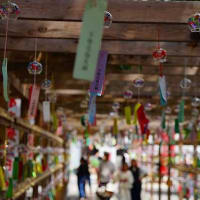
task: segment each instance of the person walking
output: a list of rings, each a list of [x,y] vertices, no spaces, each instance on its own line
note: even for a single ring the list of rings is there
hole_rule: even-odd
[[[131,191],[132,200],[141,200],[141,196],[142,182],[142,178],[144,174],[138,166],[138,165],[137,161],[133,159],[131,162],[131,166],[130,169],[134,178],[134,180]]]
[[[121,169],[118,174],[117,177],[117,179],[119,183],[119,199],[122,200],[131,200],[131,190],[134,180],[133,176],[127,164],[128,163],[123,162],[122,165]]]
[[[110,161],[110,154],[106,152],[104,154],[104,158],[101,162],[99,167],[98,176],[98,182],[100,187],[102,186],[106,186],[111,180],[113,177],[114,171],[115,173],[115,168],[114,164]]]
[[[81,158],[80,165],[77,171],[78,182],[78,186],[79,192],[80,200],[85,200],[86,198],[85,186],[87,181],[88,181],[91,188],[90,174],[87,160],[86,160],[83,158]]]

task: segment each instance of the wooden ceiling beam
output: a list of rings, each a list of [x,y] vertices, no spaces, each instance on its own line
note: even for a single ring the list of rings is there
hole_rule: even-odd
[[[152,53],[156,47],[156,42],[134,41],[121,41],[107,40],[102,42],[102,49],[108,51],[109,54],[138,55],[143,56],[148,55],[152,55]],[[48,39],[44,38],[42,39],[38,39],[38,51],[49,52],[64,52],[75,53],[76,51],[78,40],[74,39]],[[160,45],[162,48],[166,49],[169,56],[190,56],[199,57],[200,46],[193,48],[185,42],[180,43],[178,42],[161,42]],[[31,38],[11,38],[11,36],[8,40],[7,50],[28,51],[34,51],[35,45],[35,39]],[[0,37],[0,50],[4,50],[4,40]]]
[[[127,23],[113,23],[111,29],[105,29],[103,39],[116,40],[128,40],[151,41],[157,41],[158,29],[159,29],[160,38],[158,39],[161,41],[168,41],[187,42],[191,41],[190,34],[191,34],[186,24],[151,24],[133,23],[135,24]],[[23,20],[18,20],[16,21],[10,21],[9,25],[8,34],[11,37],[24,37],[33,38],[37,37],[42,38],[46,38],[69,39],[79,39],[82,22],[78,22],[50,21]],[[0,36],[5,36],[5,32],[6,22],[1,20],[0,25]]]
[[[112,13],[113,17],[113,21],[126,22],[149,22],[182,23],[186,23],[188,18],[196,11],[200,10],[200,6],[199,2],[195,1],[189,2],[185,1],[171,2],[139,2],[119,0],[108,0],[108,11]],[[59,20],[72,20],[81,21],[83,14],[86,0],[58,0],[54,1],[50,0],[37,1],[33,0],[26,1],[22,0],[18,0],[17,2],[21,9],[21,13],[20,18],[31,19]]]
[[[117,67],[117,66],[122,65],[129,65],[136,66],[140,65],[150,67],[156,67],[156,66],[153,60],[152,55],[147,56],[125,55],[109,55],[108,61],[108,65],[113,65]],[[65,70],[74,64],[75,54],[73,53],[64,53],[48,52],[48,64],[49,66],[53,65],[58,71],[60,68],[60,66],[64,66]],[[7,52],[7,55],[9,63],[13,63],[18,67],[25,65],[32,60],[33,60],[34,56],[34,52],[32,51],[19,51],[13,50]],[[178,66],[183,67],[186,62],[188,67],[196,66],[197,62],[197,58],[195,57],[190,57],[186,56],[184,60],[182,57],[168,56],[167,61],[163,66],[174,67]],[[3,52],[1,49],[0,54],[0,63],[3,57]],[[44,55],[41,62],[45,62],[45,56]]]

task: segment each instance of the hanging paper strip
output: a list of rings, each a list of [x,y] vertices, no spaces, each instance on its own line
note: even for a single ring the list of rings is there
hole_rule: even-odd
[[[146,116],[144,111],[144,107],[142,104],[137,111],[137,115],[141,130],[142,134],[147,134],[147,136],[148,136],[150,132],[149,133],[148,125],[149,121]]]
[[[179,105],[179,108],[178,119],[180,123],[184,122],[184,100],[182,100]]]
[[[160,97],[160,102],[162,106],[165,106],[167,103],[167,96],[166,81],[165,76],[160,76],[159,79],[159,83]]]
[[[32,86],[32,90],[31,94],[29,107],[28,112],[28,118],[31,119],[35,119],[37,111],[37,107],[39,98],[40,91],[40,87],[39,87],[35,85]]]
[[[113,125],[113,134],[118,134],[118,119],[116,118],[114,118]]]
[[[74,78],[87,80],[92,81],[94,80],[95,70],[96,65],[97,67],[97,62],[99,54],[99,51],[101,47],[101,42],[104,24],[104,11],[106,10],[107,6],[107,0],[96,1],[96,5],[94,5],[94,1],[92,0],[88,0],[85,10],[83,18],[83,23],[81,31],[79,43],[76,57],[73,75]]]
[[[131,107],[130,106],[126,106],[125,109],[125,110],[126,123],[129,125],[131,124]]]
[[[90,93],[95,93],[100,96],[102,95],[103,86],[104,82],[105,72],[107,60],[108,54],[106,51],[100,51],[99,54],[99,56],[97,65],[96,70],[95,77],[92,83],[91,84],[90,89]]]
[[[18,180],[19,170],[19,157],[15,157],[13,165],[13,180]]]
[[[179,120],[177,119],[175,119],[175,128],[174,129],[175,133],[180,133],[179,124]]]
[[[165,116],[165,112],[163,110],[161,120],[161,125],[162,129],[165,129],[166,127],[166,121]]]
[[[134,108],[134,122],[133,120],[134,125],[136,125],[138,120],[137,116],[137,112],[141,105],[140,103],[137,103]]]
[[[6,189],[5,177],[4,174],[3,169],[0,165],[0,190],[3,191]]]
[[[50,122],[50,102],[48,101],[44,101],[43,104],[43,118],[44,122]]]
[[[95,123],[96,111],[96,94],[94,93],[90,93],[89,108],[89,112],[88,110],[89,115],[89,119],[87,120],[89,120],[89,124],[93,125]]]
[[[5,58],[3,59],[2,68],[3,82],[3,92],[4,98],[6,102],[9,102],[8,91],[8,81],[7,66],[7,58]]]
[[[9,183],[8,188],[6,194],[6,199],[12,199],[13,195],[13,181],[11,177],[9,180]]]

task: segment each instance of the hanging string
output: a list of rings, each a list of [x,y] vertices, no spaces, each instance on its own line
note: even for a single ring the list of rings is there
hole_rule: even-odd
[[[186,72],[187,68],[186,70],[188,60],[187,59],[186,57],[184,60],[184,79],[188,78],[187,77],[187,70]],[[184,99],[185,93],[186,92],[184,88],[182,90],[182,96]]]
[[[7,48],[8,34],[8,29],[9,19],[9,15],[6,20],[6,27],[5,38],[4,51],[4,60],[6,57]]]
[[[140,101],[140,87],[138,87],[138,104]],[[142,68],[142,66],[140,64],[138,67],[138,73],[141,74]]]
[[[45,62],[46,62],[45,75],[45,80],[47,80],[48,74],[48,54],[46,52],[46,57]],[[45,101],[47,101],[47,92],[45,90]]]
[[[161,78],[163,75],[163,66],[161,62],[159,65],[159,71]]]
[[[34,61],[37,61],[37,40],[39,39],[35,38],[35,52]],[[34,80],[34,86],[36,83],[36,69],[35,67]]]
[[[157,31],[157,43],[158,47],[157,45],[158,49],[160,49],[160,30],[158,26]]]

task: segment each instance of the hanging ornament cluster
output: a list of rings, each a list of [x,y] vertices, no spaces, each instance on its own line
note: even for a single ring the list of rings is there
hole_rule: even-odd
[[[126,90],[123,95],[124,97],[124,99],[131,99],[133,95],[133,92],[130,90]]]
[[[42,64],[36,61],[31,62],[29,63],[27,68],[29,73],[30,74],[37,75],[41,74],[43,68]]]
[[[110,13],[107,11],[105,11],[104,14],[104,27],[106,28],[110,28],[110,27],[112,23],[112,17],[111,13]]]
[[[159,47],[157,48],[153,51],[153,58],[155,62],[162,63],[166,62],[167,57],[167,53],[166,50],[163,49]]]
[[[151,111],[153,107],[151,103],[146,103],[144,107],[145,111]]]
[[[194,107],[196,107],[200,106],[200,98],[196,97],[195,96],[192,100],[192,106]]]
[[[191,32],[200,32],[200,13],[196,13],[188,19],[188,25]]]
[[[181,79],[180,86],[182,89],[189,89],[191,87],[192,83],[193,82],[189,79],[185,77],[182,81]]]
[[[46,90],[51,88],[51,80],[46,79],[42,82],[41,87],[43,90]]]
[[[133,82],[133,86],[136,88],[140,88],[144,87],[144,84],[145,82],[143,78],[136,78]]]
[[[120,104],[118,102],[114,102],[112,106],[112,108],[114,112],[118,112],[119,108],[120,108]]]
[[[20,10],[18,5],[12,2],[9,1],[0,5],[0,18],[3,19],[8,18],[12,18],[17,19],[20,13]]]

